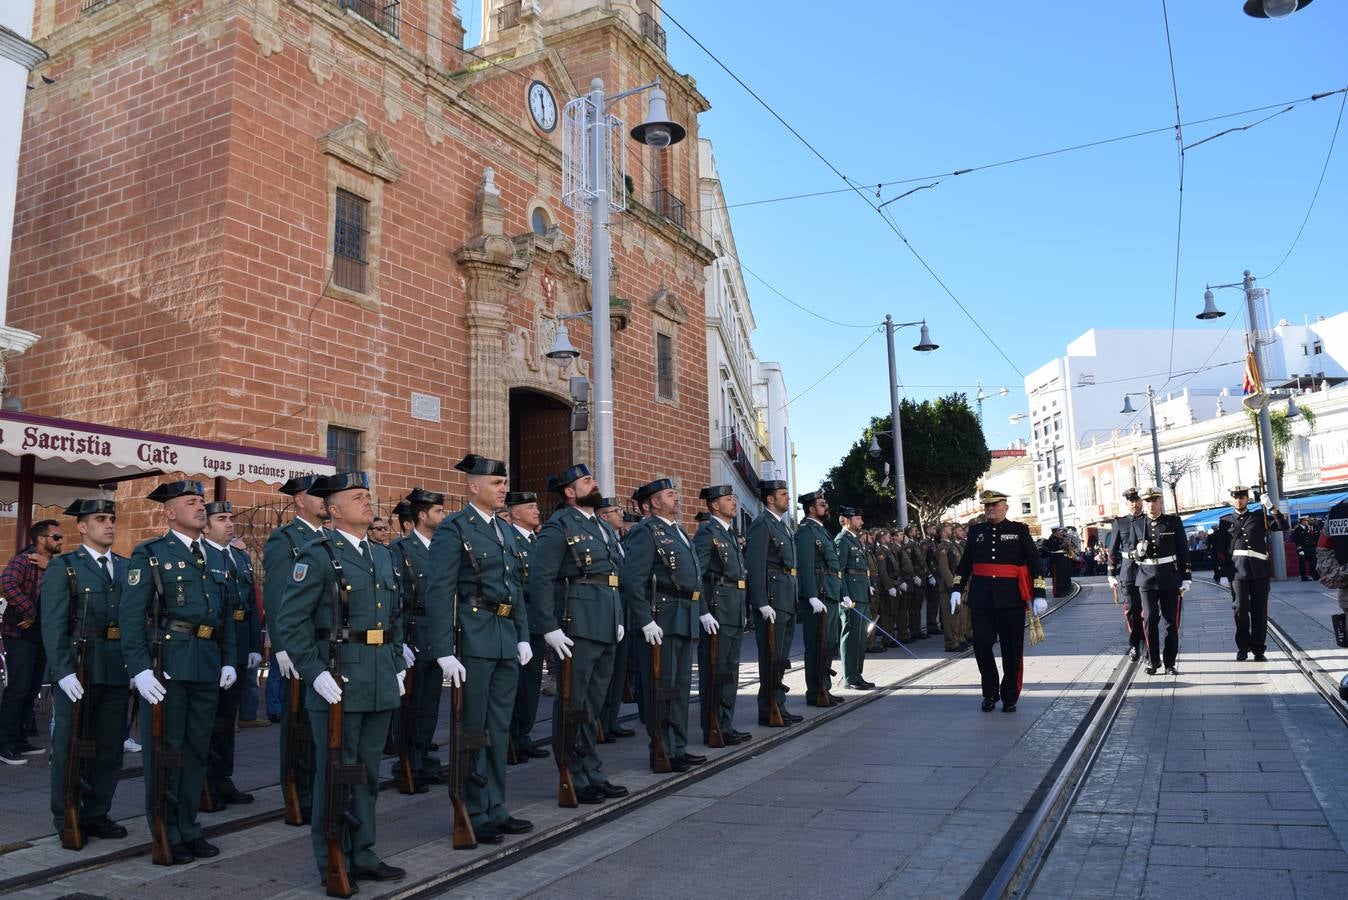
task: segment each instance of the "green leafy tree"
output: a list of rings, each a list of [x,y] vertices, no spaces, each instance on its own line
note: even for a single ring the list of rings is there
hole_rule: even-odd
[[[1249,425],[1247,429],[1236,430],[1223,435],[1209,445],[1207,452],[1207,462],[1209,466],[1216,465],[1223,455],[1230,451],[1256,449],[1259,444],[1259,432],[1258,415],[1255,411],[1245,410]],[[1293,422],[1282,409],[1271,409],[1269,413],[1274,457],[1279,483],[1282,483],[1287,458],[1294,437]],[[1316,425],[1316,415],[1312,409],[1301,408],[1299,419],[1307,424],[1309,431],[1314,432]]]
[[[947,507],[974,495],[978,479],[990,468],[991,456],[976,416],[964,394],[959,393],[919,403],[903,399],[900,411],[909,520],[924,525],[936,522]],[[853,506],[860,508],[869,524],[895,524],[895,473],[888,471],[886,464],[893,457],[890,416],[874,418],[838,464],[831,469],[824,488],[830,492],[830,507]],[[878,459],[869,454],[872,438],[880,445]]]

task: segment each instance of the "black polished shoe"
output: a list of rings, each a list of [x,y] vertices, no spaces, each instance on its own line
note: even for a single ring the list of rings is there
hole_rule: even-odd
[[[170,850],[171,856],[171,865],[180,865],[189,864],[195,861],[194,855],[182,844],[176,844],[171,846]]]
[[[804,721],[804,717],[798,714],[793,714],[782,710],[783,719],[790,724],[797,724]]]
[[[219,796],[213,796],[213,805],[208,805],[204,802],[199,804],[198,811],[202,813],[214,813],[221,812],[227,809],[227,804],[223,802]]]
[[[830,705],[837,705],[841,704],[846,700],[843,697],[829,693],[828,696],[830,701]]]
[[[577,789],[575,793],[577,801],[582,804],[597,804],[602,803],[605,798],[601,791],[596,786],[585,786]]]
[[[504,838],[504,834],[494,826],[490,824],[484,824],[474,828],[475,835],[479,844],[498,844],[503,842]]]
[[[413,787],[413,794],[424,794],[429,792],[430,788],[428,784],[421,780],[415,780]]]
[[[208,842],[203,838],[198,838],[184,842],[183,846],[196,858],[211,858],[217,856],[220,852],[218,848]]]
[[[229,803],[242,804],[250,804],[254,802],[254,796],[250,793],[240,791],[235,787],[232,786],[226,790],[221,791],[219,795],[221,799]]]
[[[1255,662],[1266,662],[1265,652],[1259,651],[1255,651],[1253,657]]]
[[[1017,704],[1013,702],[1004,702],[1002,710],[1005,713],[1010,713],[1015,712],[1017,708]]]
[[[981,711],[986,712],[992,711],[995,709],[997,701],[994,699],[983,698],[981,706]]]
[[[634,737],[637,732],[633,729],[620,725],[617,725],[607,730],[607,734],[621,738]]]
[[[1156,664],[1148,664],[1145,668],[1146,674],[1151,675],[1155,675],[1159,668]]]
[[[687,771],[693,766],[681,757],[674,757],[670,759],[670,767],[672,772],[683,772]]]
[[[427,784],[438,785],[446,784],[446,778],[438,769],[423,771],[418,777],[419,780]]]
[[[354,877],[349,878],[349,885],[351,890],[351,894],[346,896],[354,896],[360,892],[359,886]],[[321,887],[326,887],[326,879],[324,876],[320,876],[319,881]],[[342,895],[334,895],[338,897]]]
[[[352,868],[350,873],[352,877],[375,881],[395,881],[403,879],[406,874],[404,869],[390,865],[381,861],[376,867]],[[478,840],[482,841],[481,832],[478,832]]]
[[[629,791],[626,787],[618,785],[606,781],[592,786],[601,793],[606,798],[614,799],[624,797],[628,795]]]
[[[699,765],[705,763],[707,760],[707,756],[685,752],[682,756],[683,759],[693,765]]]
[[[1241,662],[1248,660],[1249,656],[1248,651],[1244,650],[1239,650],[1236,655],[1236,661]]]
[[[777,726],[771,725],[769,720],[766,718],[761,718],[757,721],[760,727],[785,727],[791,723],[791,719],[784,714],[782,718],[782,724]]]
[[[811,697],[806,699],[806,706],[811,707],[824,707],[831,706],[831,703],[819,703],[815,702],[814,698]],[[785,713],[784,716],[785,719]]]
[[[732,745],[737,745],[748,741],[752,739],[752,734],[747,732],[733,731],[726,737],[727,742]]]
[[[103,839],[118,839],[125,838],[128,833],[126,828],[117,824],[107,817],[103,816],[83,823],[81,827],[86,835]]]
[[[1129,660],[1136,661],[1140,659],[1140,647],[1130,647],[1128,654]]]
[[[1174,676],[1179,674],[1176,667],[1174,665],[1170,665],[1165,667],[1165,674],[1167,675]]]
[[[512,816],[501,822],[493,823],[493,827],[504,834],[511,835],[517,835],[526,833],[533,830],[534,826],[532,822],[514,817]]]

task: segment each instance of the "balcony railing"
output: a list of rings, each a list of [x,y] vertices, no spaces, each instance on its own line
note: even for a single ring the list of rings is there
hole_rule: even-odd
[[[641,35],[646,40],[658,46],[662,53],[666,51],[666,31],[655,19],[651,14],[643,12],[639,18]]]
[[[685,204],[666,189],[658,189],[652,193],[653,207],[658,214],[672,222],[682,230],[685,226]]]
[[[400,0],[330,0],[340,9],[349,10],[364,19],[375,27],[385,32],[395,39],[399,37],[400,21]]]
[[[80,14],[83,15],[95,12],[113,4],[117,0],[81,0],[80,5]]]
[[[519,23],[521,8],[521,2],[511,2],[503,5],[497,12],[497,28],[498,32],[516,27]]]

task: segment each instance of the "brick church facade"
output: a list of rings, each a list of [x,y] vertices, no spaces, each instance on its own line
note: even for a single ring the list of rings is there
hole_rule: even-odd
[[[540,81],[561,106],[600,76],[610,92],[661,78],[672,118],[688,127],[688,140],[659,153],[628,140],[628,209],[611,223],[617,486],[620,495],[658,474],[678,478],[690,518],[708,471],[703,279],[713,254],[697,240],[697,116],[708,103],[666,60],[656,10],[625,0],[489,3],[488,41],[469,54],[450,0],[38,0],[34,38],[51,56],[40,70],[57,84],[30,94],[21,154],[8,323],[41,335],[37,344],[10,365],[10,386],[30,412],[321,456],[368,470],[384,506],[416,485],[463,493],[453,462],[468,451],[510,460],[513,488],[541,490],[547,474],[592,456],[592,431],[571,431],[570,377],[589,374],[591,327],[582,319],[568,324],[581,359],[567,371],[546,356],[562,315],[589,309],[589,282],[575,274],[574,214],[561,203],[561,127],[545,131],[530,113],[526,94]],[[228,487],[236,506],[263,508],[277,496],[241,482]],[[645,116],[639,95],[614,106],[629,128]],[[142,537],[151,505],[132,500],[125,512]],[[142,497],[149,483],[119,489],[118,499]]]

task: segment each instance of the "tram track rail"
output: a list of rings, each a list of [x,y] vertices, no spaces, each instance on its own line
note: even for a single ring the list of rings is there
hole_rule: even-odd
[[[765,735],[751,747],[745,746],[710,760],[707,764],[663,780],[654,785],[571,818],[560,825],[523,837],[435,875],[387,888],[370,882],[365,890],[384,891],[373,895],[398,900],[437,896],[469,880],[519,862],[631,812],[647,803],[709,778],[881,698],[913,687],[920,681],[973,657],[973,649],[930,660],[930,664],[891,684],[847,699],[846,703],[817,713],[802,723]],[[0,880],[0,895],[53,883],[149,854],[150,843],[146,841]],[[285,811],[279,806],[227,821],[203,825],[203,836],[210,839],[281,821]],[[1070,595],[1051,604],[1044,617],[1054,614],[1090,590],[1077,581]],[[757,684],[759,679],[752,674],[737,681],[741,689]],[[394,779],[381,779],[380,791],[395,788]],[[638,720],[637,712],[622,716],[623,723]],[[804,659],[800,654],[792,656],[792,669]],[[33,844],[24,841],[10,849],[27,849]],[[690,705],[699,702],[697,690],[690,697]],[[134,769],[123,771],[123,778],[133,777]],[[255,789],[275,787],[275,782]]]

